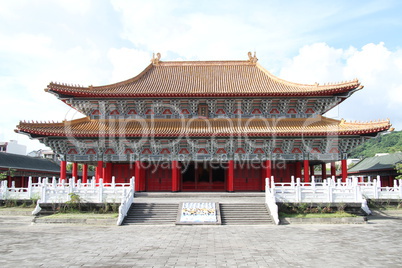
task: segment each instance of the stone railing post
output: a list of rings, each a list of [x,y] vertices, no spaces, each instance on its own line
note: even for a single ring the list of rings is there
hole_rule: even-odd
[[[98,195],[98,201],[99,203],[103,203],[103,186],[104,188],[103,180],[101,177],[99,180]]]
[[[52,180],[52,188],[56,188],[57,184],[57,180],[56,177],[53,177]]]
[[[402,179],[399,179],[399,198],[402,199]]]
[[[296,195],[296,202],[300,202],[301,200],[301,182],[300,178],[297,178],[295,191]]]
[[[2,181],[0,182],[1,184],[1,195],[2,199],[6,200],[7,198],[8,189],[7,180]]]
[[[112,176],[111,188],[113,188],[113,190],[116,186],[115,180],[115,176]]]
[[[135,186],[136,180],[135,182],[135,177],[133,177],[135,176],[131,177],[130,182],[130,188],[132,188],[135,192]]]
[[[28,198],[31,199],[32,197],[32,178],[33,177],[29,176],[28,181],[28,186],[27,190]]]
[[[377,180],[375,179],[373,180],[373,184],[372,188],[373,186],[374,198],[377,199],[378,199],[379,193],[378,194],[379,189],[377,184]]]
[[[330,184],[329,182],[327,186],[328,194],[328,202],[331,203],[333,202],[333,186],[331,182],[332,181],[331,179]]]
[[[69,180],[69,185],[68,185],[69,187],[68,194],[70,194],[74,192],[74,178],[70,179]],[[69,200],[70,195],[68,195],[67,200]]]
[[[47,185],[45,184],[41,184],[41,186],[40,187],[42,192],[41,193],[41,203],[47,203]]]

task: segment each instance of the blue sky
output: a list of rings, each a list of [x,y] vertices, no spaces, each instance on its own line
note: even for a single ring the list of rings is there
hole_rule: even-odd
[[[20,120],[51,120],[58,121],[82,117],[53,96],[42,91],[50,81],[85,85],[102,85],[124,80],[135,76],[149,64],[153,52],[160,52],[163,60],[247,60],[247,51],[256,51],[261,65],[280,78],[301,83],[318,83],[336,82],[358,78],[365,87],[329,113],[328,116],[339,119],[366,121],[389,118],[397,130],[402,130],[402,118],[400,110],[402,102],[402,1],[395,0],[367,1],[233,1],[178,1],[162,0],[158,1],[88,0],[17,0],[0,0],[0,88],[2,98],[0,128],[0,142],[15,139],[28,146],[28,151],[44,147],[36,141],[30,141],[28,137],[14,133],[15,127]]]

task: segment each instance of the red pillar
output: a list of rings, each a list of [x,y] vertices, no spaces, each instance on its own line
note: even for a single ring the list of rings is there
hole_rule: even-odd
[[[336,168],[335,163],[333,160],[331,163],[331,176],[335,176],[336,178]]]
[[[265,191],[266,182],[266,178],[270,179],[269,180],[269,184],[271,182],[272,170],[272,161],[270,160],[265,160],[265,164],[263,165],[262,166],[263,170],[262,172],[263,174],[262,179],[261,190],[264,191]]]
[[[88,182],[87,178],[88,180],[88,164],[83,164],[82,169],[82,183],[86,183]]]
[[[77,180],[78,180],[78,163],[76,162],[75,161],[72,165],[72,177],[76,178],[74,179]]]
[[[142,168],[141,161],[135,161],[135,169],[134,173],[135,181],[135,191],[143,191],[146,189],[143,187],[143,181],[142,183],[143,179],[144,181],[143,172],[141,172]],[[145,183],[144,185],[145,187]]]
[[[177,160],[173,160],[171,164],[172,164],[172,183],[172,192],[178,192],[180,190],[179,187],[179,172],[180,170],[179,165]]]
[[[302,162],[298,161],[296,163],[296,178],[298,178],[302,179]]]
[[[232,192],[234,191],[234,160],[229,160],[228,165],[227,182],[227,191]]]
[[[112,169],[113,164],[109,162],[108,161],[105,165],[105,167],[103,169],[103,173],[102,175],[104,184],[105,183],[111,183]]]
[[[61,161],[60,166],[60,181],[65,180],[66,180],[66,172],[67,162],[65,161]]]
[[[99,183],[99,179],[103,177],[103,161],[98,161],[97,164],[95,177],[96,179],[96,183]]]
[[[342,159],[341,162],[342,178],[342,182],[346,182],[347,174],[347,161],[346,159]]]
[[[325,179],[327,179],[326,170],[326,163],[322,163],[321,166],[321,173],[322,181]]]
[[[308,182],[310,181],[309,168],[309,160],[305,160],[303,161],[304,163],[304,182]]]

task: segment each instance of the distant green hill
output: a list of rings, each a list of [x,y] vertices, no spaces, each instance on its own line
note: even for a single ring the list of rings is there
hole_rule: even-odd
[[[350,153],[349,158],[360,158],[371,157],[378,153],[389,153],[402,152],[402,131],[395,131],[387,134],[381,135],[366,142],[356,148]]]

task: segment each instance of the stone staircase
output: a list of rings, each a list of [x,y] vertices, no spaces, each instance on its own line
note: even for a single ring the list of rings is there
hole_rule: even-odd
[[[126,217],[123,222],[124,225],[143,225],[164,224],[175,225],[180,202],[218,202],[219,204],[222,225],[240,225],[273,224],[270,216],[265,204],[265,193],[210,193],[206,192],[202,193],[191,193],[181,192],[179,193],[136,193],[133,203]]]
[[[169,224],[175,224],[176,220],[179,204],[171,203],[133,203],[128,213],[123,222],[123,225],[138,225]]]
[[[256,225],[273,224],[271,217],[264,203],[221,203],[220,208],[221,220],[223,225]]]

